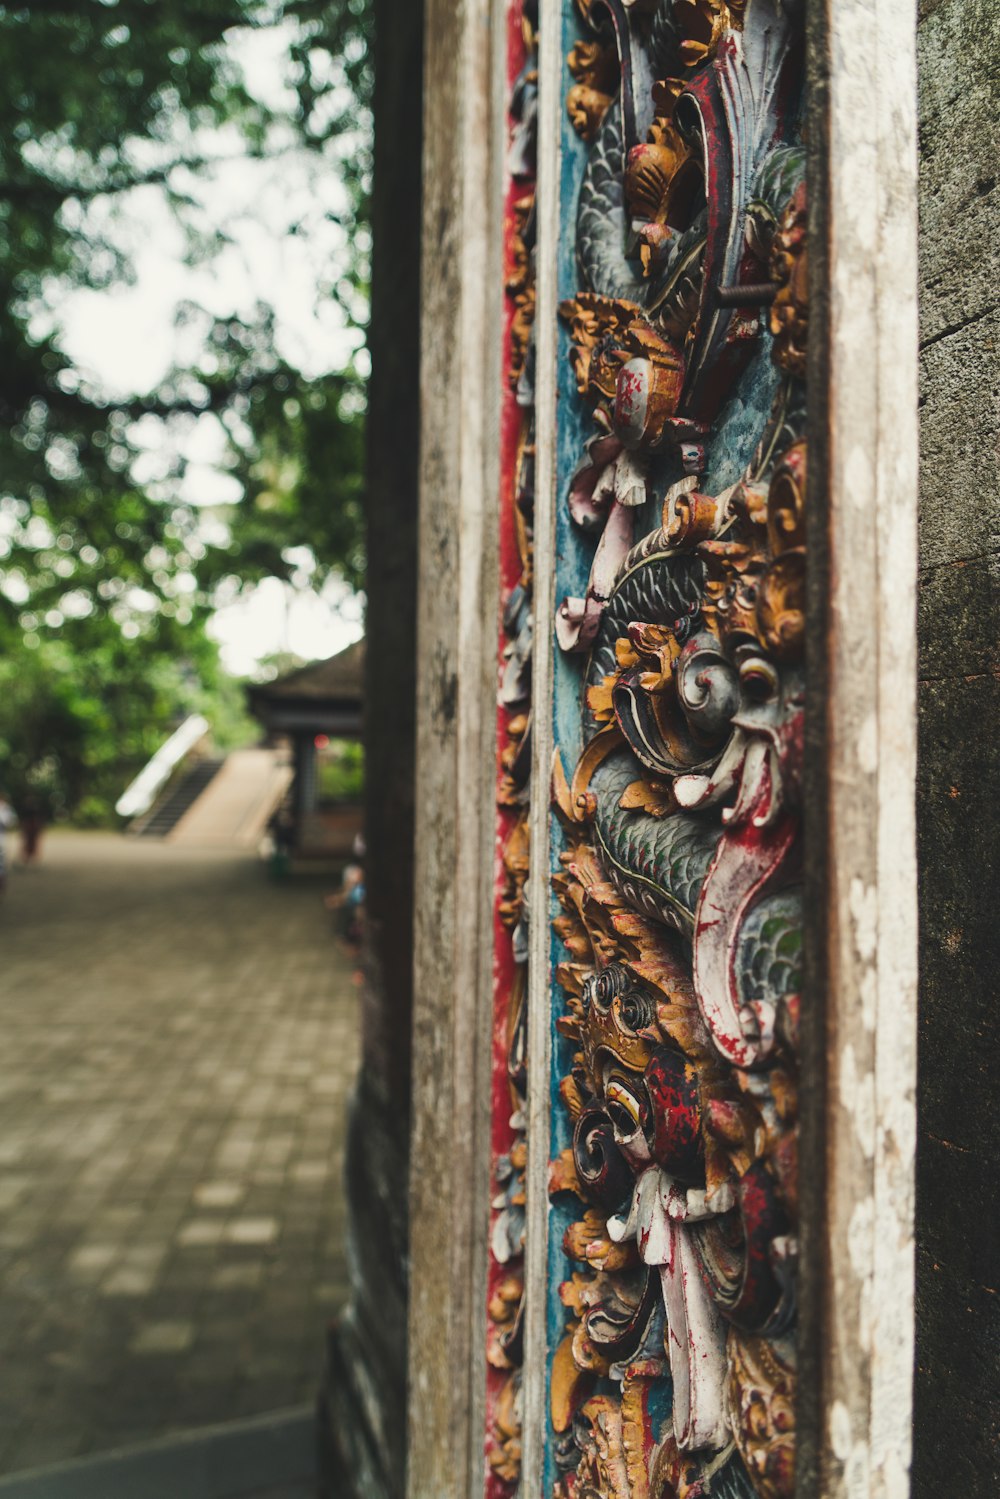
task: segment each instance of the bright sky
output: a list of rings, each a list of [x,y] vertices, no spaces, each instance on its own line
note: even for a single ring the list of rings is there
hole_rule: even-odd
[[[63,346],[82,370],[112,394],[144,393],[158,384],[198,332],[173,326],[176,305],[191,300],[216,316],[248,314],[261,299],[275,308],[279,352],[309,374],[343,366],[358,343],[333,298],[317,306],[316,285],[330,280],[345,249],[344,231],[324,216],[344,201],[336,175],[294,150],[270,162],[248,159],[235,132],[218,134],[211,143],[220,160],[210,179],[185,183],[197,200],[206,230],[223,226],[231,242],[208,268],[184,265],[182,234],[158,188],[134,191],[116,215],[113,236],[132,255],[136,282],[109,292],[73,291],[55,309]],[[321,595],[309,586],[308,550],[303,547],[294,587],[272,579],[217,610],[210,629],[221,645],[224,664],[234,674],[251,675],[263,656],[289,650],[306,659],[321,658],[346,646],[361,634],[361,603],[342,586],[330,583]],[[204,416],[193,425],[181,444],[187,463],[183,496],[211,516],[211,508],[239,498],[235,481],[218,467],[224,451],[223,434],[214,417]],[[279,30],[234,33],[231,44],[253,92],[270,104],[282,103],[286,33]],[[158,439],[152,435],[143,478],[155,477],[164,460]]]

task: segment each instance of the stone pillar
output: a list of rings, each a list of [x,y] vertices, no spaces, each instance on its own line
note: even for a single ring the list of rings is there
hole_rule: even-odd
[[[485,1361],[485,1246],[488,1203],[489,1077],[497,595],[496,470],[491,435],[495,428],[500,357],[499,186],[496,168],[492,75],[493,42],[503,34],[490,0],[428,0],[425,40],[425,165],[419,599],[413,1094],[408,1492],[410,1499],[464,1499],[481,1488],[484,1444],[480,1371]]]
[[[996,907],[1000,876],[1000,681],[997,670],[1000,629],[1000,229],[1000,23],[991,0],[923,0],[918,35],[921,130],[921,450],[919,636],[920,1068],[917,1200],[917,1340],[913,1493],[919,1499],[950,1493],[982,1499],[1000,1492],[997,1413],[1000,1408],[1000,1299],[996,1272],[1000,1263],[1000,1118],[995,1101],[1000,1058],[996,1017],[1000,941]]]
[[[297,733],[294,740],[295,794],[295,809],[299,841],[301,843],[306,819],[315,811],[317,798],[317,777],[316,750],[312,735],[307,733]]]
[[[372,219],[374,250],[369,346],[372,362],[368,412],[367,481],[368,546],[365,704],[367,884],[367,968],[362,1003],[363,1059],[351,1111],[346,1170],[351,1296],[349,1306],[330,1331],[327,1366],[319,1402],[322,1490],[327,1499],[400,1499],[405,1485],[406,1273],[412,959],[416,566],[419,348],[422,49],[422,0],[374,0],[375,156]]]
[[[505,1411],[506,1471],[487,1472],[487,1365],[504,1368],[497,1336],[484,1342],[482,1246],[499,1193],[488,1172],[489,1113],[511,1102],[483,1085],[483,1056],[501,1012],[490,1008],[495,696],[495,385],[482,363],[496,358],[498,162],[509,147],[489,106],[504,75],[489,44],[518,13],[491,0],[429,0],[426,52],[422,409],[408,1491],[410,1499],[462,1499],[477,1493],[661,1495],[695,1481],[705,1496],[775,1499],[905,1495],[910,1459],[916,947],[913,819],[916,535],[915,17],[907,0],[707,7],[640,0],[543,0],[538,8],[536,262],[531,811],[529,817],[526,1154],[523,1323],[522,1397]],[[500,1328],[516,1292],[510,1286],[488,1309]]]

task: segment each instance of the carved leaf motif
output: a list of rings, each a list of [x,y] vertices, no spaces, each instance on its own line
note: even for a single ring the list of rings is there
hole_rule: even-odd
[[[801,378],[805,376],[808,332],[808,273],[806,243],[806,192],[804,183],[799,186],[780,219],[771,249],[771,274],[778,287],[770,316],[770,328],[775,340],[773,358],[780,367]]]
[[[583,139],[589,142],[593,141],[610,104],[618,81],[617,59],[614,49],[596,40],[581,40],[574,46],[567,59],[568,67],[576,82],[567,95],[567,111],[574,128]]]
[[[678,810],[678,805],[671,786],[655,780],[640,779],[631,783],[622,794],[619,805],[624,809],[644,811],[657,819],[670,815]]]
[[[742,5],[728,5],[721,0],[673,0],[674,15],[681,34],[680,52],[683,60],[689,68],[697,68],[714,57],[725,34],[739,23]]]

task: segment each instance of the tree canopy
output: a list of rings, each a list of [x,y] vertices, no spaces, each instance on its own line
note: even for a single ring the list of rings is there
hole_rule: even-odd
[[[0,102],[0,596],[0,775],[30,777],[46,757],[18,728],[32,722],[38,745],[57,738],[69,763],[55,776],[63,804],[79,802],[100,743],[127,760],[150,752],[168,718],[220,679],[203,627],[219,582],[291,576],[290,550],[310,546],[319,570],[361,584],[364,363],[358,352],[366,309],[370,70],[368,0],[32,0],[0,7],[0,65],[7,83]],[[316,301],[341,308],[342,358],[305,370],[282,349],[272,305],[225,317],[189,302],[176,309],[184,356],[152,390],[107,390],[69,355],[57,311],[70,289],[110,290],[134,274],[122,222],[151,191],[169,206],[190,264],[208,264],[225,252],[230,235],[205,207],[227,152],[258,161],[289,159],[339,188],[316,196],[286,233],[304,235],[334,224],[341,247],[312,289]],[[219,422],[235,502],[216,511],[211,528],[185,487],[184,433],[207,416]],[[283,74],[277,100],[249,87],[240,60],[239,38],[258,32],[277,36]],[[160,459],[150,465],[151,428]]]

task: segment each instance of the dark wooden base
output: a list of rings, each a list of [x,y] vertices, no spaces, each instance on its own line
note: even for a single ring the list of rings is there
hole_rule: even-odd
[[[319,1492],[323,1499],[403,1499],[405,1488],[406,1416],[406,1147],[392,1126],[385,1100],[374,1096],[375,1089],[362,1076],[352,1102],[347,1151],[348,1248],[352,1291],[349,1305],[328,1331],[325,1363],[317,1410]]]

